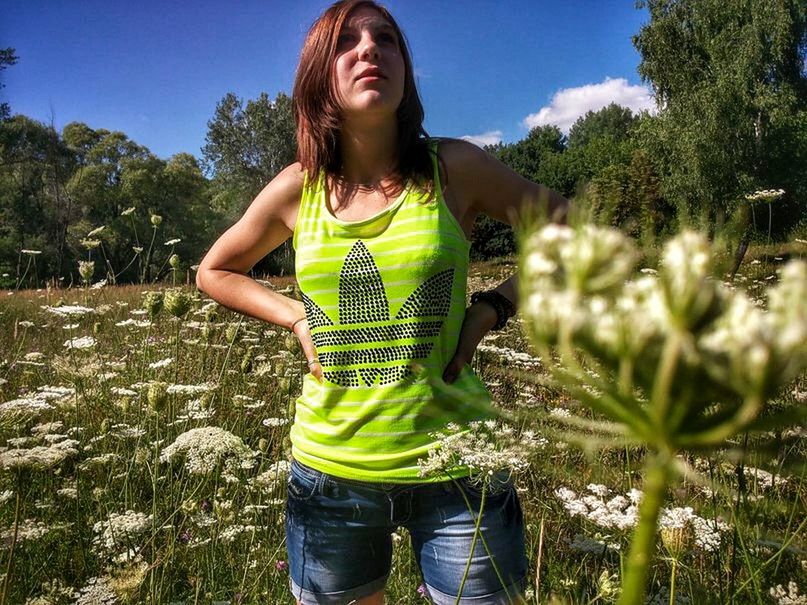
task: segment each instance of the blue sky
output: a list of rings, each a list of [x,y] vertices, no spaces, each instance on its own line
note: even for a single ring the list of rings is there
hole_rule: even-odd
[[[208,122],[218,101],[229,91],[246,100],[265,93],[291,92],[299,52],[308,27],[330,2],[317,0],[208,1],[14,0],[4,6],[0,30],[0,47],[14,47],[21,60],[1,74],[5,85],[0,97],[11,104],[12,111],[60,127],[79,120],[94,128],[118,129],[162,158],[184,151],[200,156]],[[614,101],[636,110],[653,108],[649,88],[642,84],[636,69],[640,59],[630,40],[648,18],[645,10],[634,9],[634,0],[574,0],[547,2],[540,0],[390,0],[385,3],[400,24],[410,44],[430,135],[472,138],[477,142],[514,142],[524,137],[532,126],[554,122],[565,131],[578,116]]]

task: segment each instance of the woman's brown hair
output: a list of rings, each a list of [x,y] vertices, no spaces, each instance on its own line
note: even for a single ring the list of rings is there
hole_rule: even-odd
[[[356,8],[368,6],[378,11],[389,23],[397,35],[404,62],[404,88],[403,97],[397,111],[398,130],[397,167],[396,176],[401,186],[410,179],[431,190],[433,183],[433,170],[428,147],[428,136],[423,127],[424,111],[416,87],[410,53],[405,39],[398,25],[387,9],[372,0],[342,0],[330,6],[310,28],[302,49],[293,91],[293,101],[298,149],[297,158],[304,169],[314,176],[324,169],[327,174],[337,176],[342,166],[339,143],[341,124],[341,113],[334,86],[332,65],[336,52],[338,38],[345,20]]]

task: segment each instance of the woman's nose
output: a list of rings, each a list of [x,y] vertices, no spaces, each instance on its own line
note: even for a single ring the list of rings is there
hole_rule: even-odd
[[[359,60],[376,59],[379,57],[379,52],[378,47],[373,37],[369,33],[365,33],[362,35],[359,52]]]

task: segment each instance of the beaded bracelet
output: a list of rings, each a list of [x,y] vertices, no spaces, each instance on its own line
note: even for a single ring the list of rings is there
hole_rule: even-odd
[[[502,329],[510,318],[515,315],[516,309],[512,302],[502,294],[494,290],[479,291],[472,294],[470,300],[472,305],[478,302],[485,302],[492,306],[496,312],[497,316],[497,320],[491,330],[496,331]]]

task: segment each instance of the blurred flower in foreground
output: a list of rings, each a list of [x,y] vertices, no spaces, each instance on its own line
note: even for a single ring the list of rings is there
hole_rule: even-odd
[[[742,291],[731,291],[712,276],[712,249],[706,237],[687,230],[665,244],[657,274],[646,273],[634,278],[635,246],[619,231],[587,225],[579,228],[551,225],[525,235],[522,246],[521,277],[522,306],[532,339],[553,378],[578,400],[608,419],[599,423],[573,416],[552,419],[573,429],[584,427],[600,435],[647,446],[649,452],[645,464],[642,500],[619,603],[639,604],[643,600],[648,567],[655,544],[656,527],[668,483],[674,478],[677,466],[675,454],[682,449],[717,447],[741,431],[752,429],[766,401],[783,385],[795,378],[807,364],[807,263],[792,261],[781,272],[779,283],[768,291],[768,312],[758,307]],[[590,432],[579,435],[579,440],[594,441]],[[794,409],[786,420],[792,424]]]

